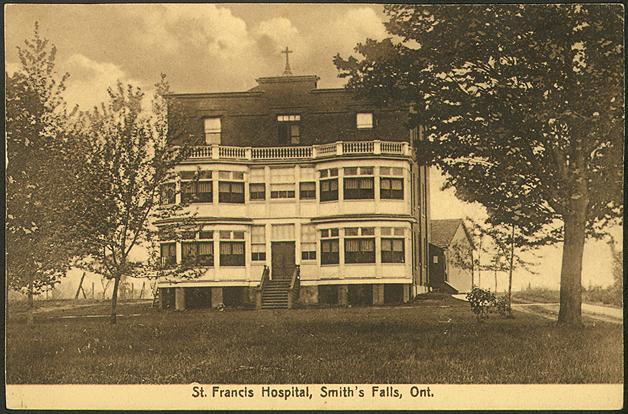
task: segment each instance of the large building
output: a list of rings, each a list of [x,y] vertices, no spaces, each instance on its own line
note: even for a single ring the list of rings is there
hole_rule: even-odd
[[[429,215],[427,167],[418,165],[412,143],[421,138],[418,129],[409,130],[405,123],[409,108],[396,106],[380,107],[368,101],[355,99],[347,89],[322,89],[317,87],[318,76],[292,76],[288,67],[284,76],[257,78],[257,86],[244,92],[175,94],[169,96],[170,105],[178,108],[171,139],[172,145],[193,145],[186,160],[176,167],[178,179],[164,187],[173,195],[165,198],[165,203],[186,203],[194,213],[195,230],[175,239],[161,241],[162,264],[191,263],[200,268],[200,277],[188,279],[172,276],[159,279],[161,306],[182,309],[186,307],[249,304],[264,308],[292,307],[296,304],[368,304],[401,303],[428,289],[428,231]]]

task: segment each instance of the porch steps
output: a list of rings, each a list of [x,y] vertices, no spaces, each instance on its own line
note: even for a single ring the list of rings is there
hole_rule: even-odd
[[[263,287],[262,296],[262,309],[288,309],[288,291],[291,281],[290,279],[277,279],[275,280],[268,280]]]

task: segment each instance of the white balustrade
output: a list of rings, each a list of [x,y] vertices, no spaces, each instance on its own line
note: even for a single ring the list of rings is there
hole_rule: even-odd
[[[330,144],[317,145],[316,147],[317,153],[317,155],[321,157],[333,155],[336,155],[336,143],[332,143]]]
[[[216,159],[268,160],[273,159],[311,159],[350,154],[371,154],[375,155],[384,154],[412,156],[412,148],[409,143],[404,142],[384,141],[374,140],[376,141],[340,141],[333,143],[309,146],[263,147],[249,147],[227,146],[214,144],[206,146],[194,146],[189,148],[189,159],[201,159],[205,158]]]
[[[374,141],[355,141],[351,142],[343,142],[343,154],[357,154],[370,153],[374,153]]]
[[[219,148],[219,154],[220,158],[231,159],[246,159],[246,147],[221,146]]]

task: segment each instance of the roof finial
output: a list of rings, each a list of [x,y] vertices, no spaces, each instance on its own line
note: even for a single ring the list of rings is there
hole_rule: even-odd
[[[286,62],[285,69],[283,73],[283,75],[292,75],[292,74],[289,62],[289,54],[293,52],[286,46],[285,50],[282,50],[281,53],[286,55]]]

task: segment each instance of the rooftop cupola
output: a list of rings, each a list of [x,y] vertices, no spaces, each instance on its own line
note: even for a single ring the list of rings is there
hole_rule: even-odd
[[[317,88],[317,83],[320,78],[315,75],[293,75],[289,60],[289,55],[294,52],[286,46],[281,52],[281,54],[285,54],[285,66],[283,74],[281,76],[263,77],[256,79],[258,86],[257,86],[251,90],[269,92],[279,90],[290,90],[294,91],[299,90],[304,92],[308,92]]]

